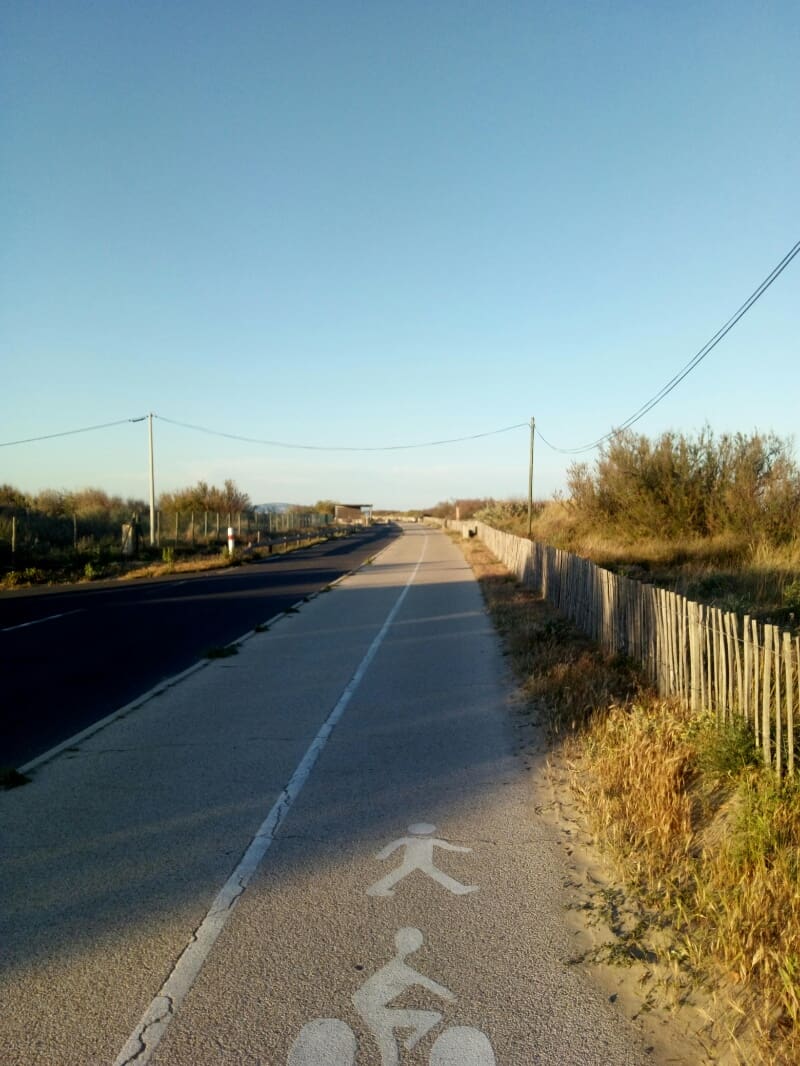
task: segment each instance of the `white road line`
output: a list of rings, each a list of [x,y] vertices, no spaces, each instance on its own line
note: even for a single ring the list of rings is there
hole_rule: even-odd
[[[77,613],[81,613],[86,609],[78,609],[60,613],[13,626],[3,628],[0,632],[4,633],[29,627],[46,622],[69,616]]]
[[[273,841],[276,833],[300,793],[329,738],[361,682],[400,609],[420,569],[428,542],[426,534],[419,559],[410,577],[351,679],[334,707],[232,873],[212,904],[207,914],[177,961],[172,971],[142,1016],[137,1026],[114,1062],[114,1066],[143,1066],[148,1063],[175,1014],[190,990],[213,946]]]

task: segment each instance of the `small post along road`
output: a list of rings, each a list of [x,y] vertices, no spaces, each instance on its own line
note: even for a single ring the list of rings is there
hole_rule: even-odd
[[[442,533],[410,528],[365,568],[244,643],[237,657],[215,662],[40,768],[31,784],[0,797],[7,849],[0,884],[3,899],[0,1040],[8,1064],[144,1064],[180,1066],[226,1063],[278,1066],[528,1066],[536,1063],[629,1065],[655,1061],[640,1034],[570,960],[571,941],[562,910],[564,867],[553,833],[533,811],[527,777],[514,753],[507,705],[511,685],[476,583],[458,548]]]

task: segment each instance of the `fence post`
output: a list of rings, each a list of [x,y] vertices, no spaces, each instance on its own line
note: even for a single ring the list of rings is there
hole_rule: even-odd
[[[794,697],[794,686],[791,679],[787,677],[787,689],[790,694],[788,698],[787,713],[788,764],[788,771],[790,775],[794,775],[794,713],[793,709]],[[795,641],[795,660],[796,668],[794,672],[797,683],[798,698],[800,699],[800,636]],[[791,662],[791,638],[787,633],[787,663]],[[787,670],[792,669],[787,666]]]
[[[775,626],[774,631],[775,698],[774,703],[775,709],[776,741],[775,768],[779,778],[782,774],[782,749],[783,731],[782,727],[780,649],[779,631]]]
[[[739,643],[739,630],[738,617],[733,614],[729,614],[730,624],[730,631],[732,640],[735,659],[736,677],[736,685],[734,694],[731,701],[732,710],[735,708],[737,714],[741,717],[742,711],[742,702],[743,680],[741,654]]]
[[[755,619],[751,619],[751,626],[754,657],[753,717],[753,724],[755,739],[757,747],[761,747],[760,713],[761,647],[759,642],[758,623]]]
[[[699,604],[689,600],[688,605],[689,645],[690,662],[689,663],[691,710],[696,712],[701,709],[702,701],[702,685],[700,681],[701,662],[700,645],[701,640],[699,610]]]
[[[767,767],[771,767],[770,716],[771,679],[772,649],[772,626],[767,624],[764,627],[764,670],[762,700],[762,746],[764,762]]]
[[[752,686],[751,674],[752,658],[750,615],[745,615],[743,621],[743,676],[742,695],[743,699],[742,710],[746,722],[750,725],[750,717]]]

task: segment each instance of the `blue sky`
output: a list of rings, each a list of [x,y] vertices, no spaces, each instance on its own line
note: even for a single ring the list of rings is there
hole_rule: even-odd
[[[0,443],[155,413],[165,418],[253,438],[330,448],[377,448],[468,436],[535,420],[548,442],[567,449],[592,441],[629,416],[695,354],[800,238],[800,6],[794,3],[359,2],[7,2],[0,37]],[[155,421],[157,491],[232,477],[255,501],[339,499],[411,508],[458,496],[522,496],[527,492],[528,428],[445,446],[393,451],[308,451],[233,441]],[[717,349],[635,428],[651,436],[670,429],[796,432],[800,389],[800,256]],[[147,425],[128,425],[0,449],[0,479],[27,491],[98,486],[122,495],[147,496]],[[568,457],[536,441],[536,496],[564,489]]]

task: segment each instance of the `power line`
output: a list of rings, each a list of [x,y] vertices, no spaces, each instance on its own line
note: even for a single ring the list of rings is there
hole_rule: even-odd
[[[107,423],[95,425],[39,436],[7,442],[0,442],[0,447],[4,447],[52,439],[104,429],[130,423],[134,423],[144,421],[147,416],[142,416],[135,418],[129,418]]]
[[[525,422],[493,430],[470,435],[447,439],[416,443],[378,446],[353,446],[301,444],[255,438],[234,434],[176,420],[156,414],[154,417],[168,424],[214,436],[253,444],[297,450],[304,450],[320,452],[382,452],[417,449],[464,442],[501,434],[526,427],[530,424]]]
[[[766,291],[800,252],[799,240],[734,314],[678,372],[652,397],[648,400],[621,424],[591,443],[574,448],[561,448],[552,444],[537,430],[539,437],[551,450],[565,454],[577,454],[592,450],[636,423],[674,390],[719,343]]]
[[[475,434],[440,440],[407,444],[376,446],[311,445],[247,437],[173,419],[154,413],[152,417],[169,424],[209,435],[253,444],[299,450],[308,450],[322,452],[378,452],[417,449],[463,442],[501,434],[525,427],[529,423],[521,423]],[[148,415],[80,428],[1,443],[2,447],[47,440],[113,427],[129,423],[146,422]]]

